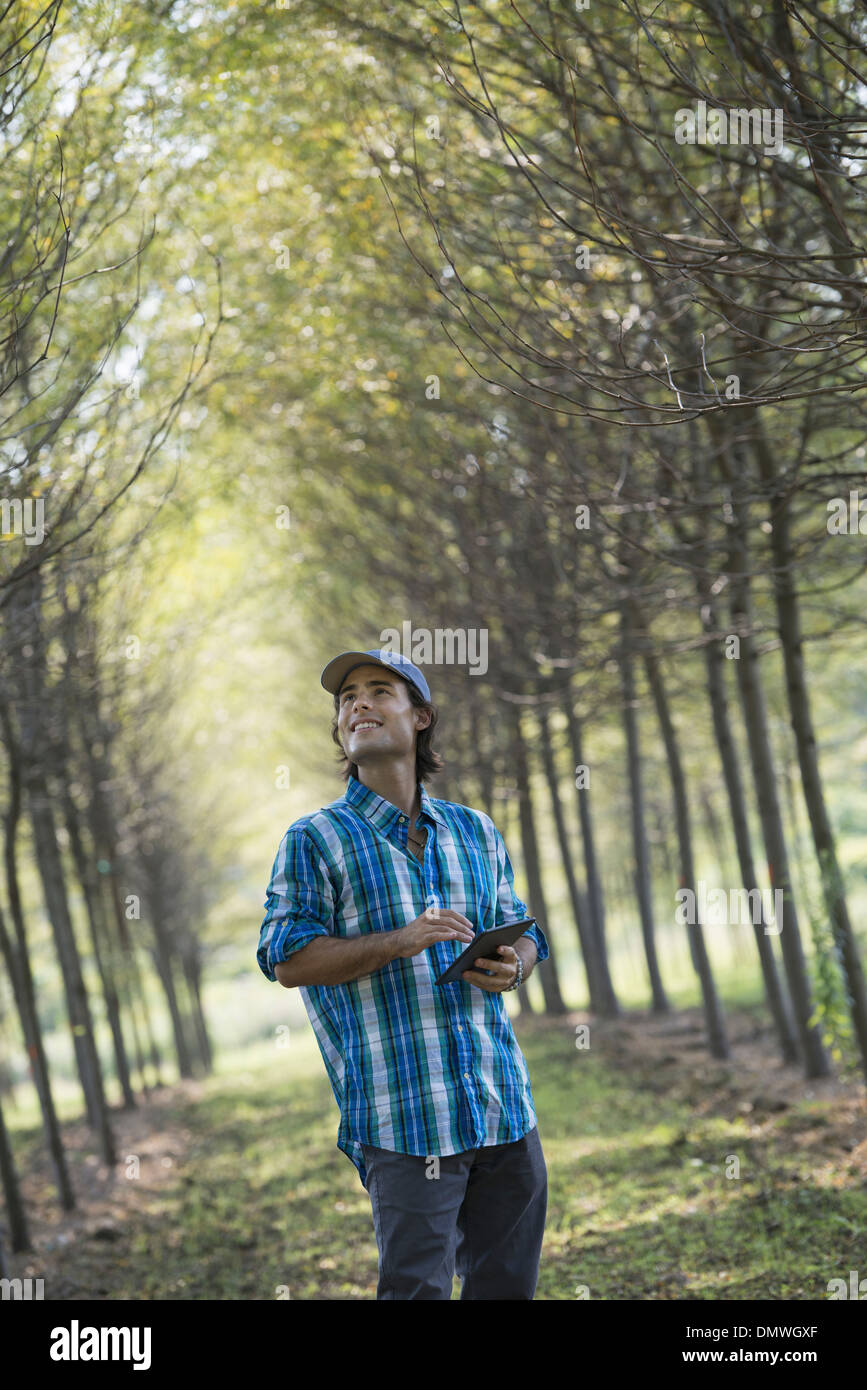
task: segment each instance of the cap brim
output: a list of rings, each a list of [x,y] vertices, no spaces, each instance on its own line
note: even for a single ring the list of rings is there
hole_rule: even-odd
[[[371,664],[379,665],[393,673],[399,674],[405,679],[400,671],[393,664],[385,662],[367,652],[352,651],[342,653],[327,664],[321,675],[321,683],[324,689],[335,696],[338,692],[349,671],[360,665]]]

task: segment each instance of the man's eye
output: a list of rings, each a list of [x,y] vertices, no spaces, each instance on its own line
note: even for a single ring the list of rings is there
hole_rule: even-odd
[[[377,694],[384,692],[389,693],[392,688],[384,685],[382,686],[375,686],[372,693]],[[353,698],[353,692],[346,692],[342,697],[342,703],[345,704],[347,700]]]

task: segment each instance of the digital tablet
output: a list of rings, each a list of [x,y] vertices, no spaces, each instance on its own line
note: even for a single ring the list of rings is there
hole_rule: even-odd
[[[495,959],[496,948],[500,945],[513,945],[516,940],[536,924],[535,919],[526,919],[482,932],[473,941],[441,976],[434,981],[438,985],[461,981],[463,972],[471,968],[474,961],[480,957]]]

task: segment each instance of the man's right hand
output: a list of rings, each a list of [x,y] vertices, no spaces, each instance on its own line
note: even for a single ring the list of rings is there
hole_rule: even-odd
[[[415,956],[440,940],[458,940],[467,945],[475,939],[473,924],[464,916],[453,909],[428,909],[394,934],[400,939],[396,956],[405,958]]]

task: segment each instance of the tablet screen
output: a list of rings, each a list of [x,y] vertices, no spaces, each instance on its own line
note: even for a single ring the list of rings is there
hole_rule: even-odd
[[[536,924],[534,919],[525,919],[479,933],[447,970],[435,980],[435,984],[442,985],[462,981],[463,972],[472,968],[472,963],[480,957],[493,958],[498,945],[513,945],[516,940]]]

